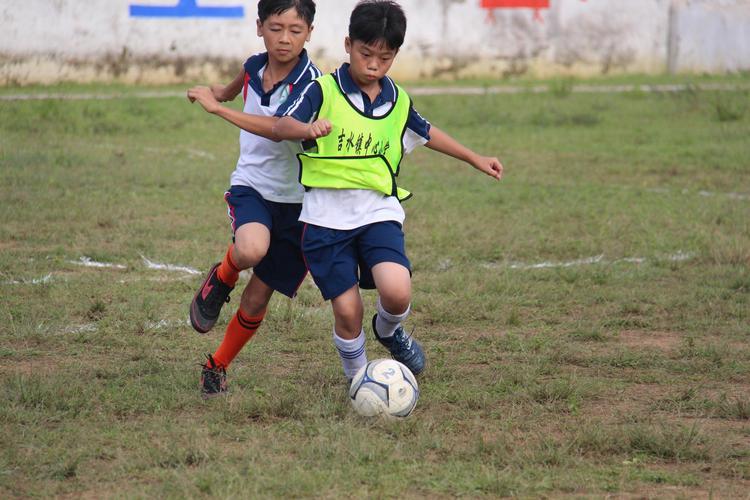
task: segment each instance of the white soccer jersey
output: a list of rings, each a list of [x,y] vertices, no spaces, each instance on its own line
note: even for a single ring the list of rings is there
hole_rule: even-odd
[[[258,191],[265,200],[282,203],[302,203],[304,190],[299,183],[299,169],[296,154],[302,152],[301,143],[288,141],[275,142],[242,130],[240,134],[240,153],[236,168],[230,179],[231,185],[249,186]],[[249,114],[273,117],[276,111],[287,99],[296,95],[308,83],[322,74],[308,58],[306,51],[303,51],[298,63],[288,76],[267,93],[263,92],[262,84],[264,72],[267,66],[268,55],[264,53],[253,56],[245,62],[244,112]]]

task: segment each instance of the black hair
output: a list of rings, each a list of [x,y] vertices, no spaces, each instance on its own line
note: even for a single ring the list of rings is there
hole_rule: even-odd
[[[313,23],[316,10],[316,6],[314,0],[260,0],[258,4],[258,18],[262,24],[266,19],[272,15],[279,15],[290,9],[294,8],[302,19],[306,21],[310,27]]]
[[[399,4],[390,0],[363,0],[357,4],[350,17],[349,38],[353,42],[358,40],[368,45],[383,43],[388,49],[398,50],[404,42],[407,24],[405,13]]]

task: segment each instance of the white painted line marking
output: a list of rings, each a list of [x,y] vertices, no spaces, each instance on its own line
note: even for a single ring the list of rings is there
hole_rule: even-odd
[[[143,261],[147,268],[152,269],[159,270],[163,270],[177,272],[181,272],[194,275],[201,274],[200,271],[194,269],[186,266],[181,266],[169,264],[156,263],[141,255]]]
[[[545,262],[534,264],[511,263],[508,267],[511,269],[533,269],[556,268],[562,268],[571,267],[601,263],[604,255],[599,255],[597,256],[565,262]]]
[[[187,326],[191,326],[189,318],[181,321],[175,320],[169,320],[163,319],[157,322],[148,321],[144,325],[145,330],[160,330],[172,328],[177,328]]]
[[[92,333],[98,330],[97,325],[93,323],[83,324],[85,325],[72,326],[64,329],[62,333],[70,334],[81,333]]]
[[[157,276],[145,278],[137,276],[125,279],[121,279],[116,282],[120,284],[136,283],[145,282],[143,281],[158,283],[166,283],[183,281],[192,279],[190,274],[186,274],[181,276]]]
[[[569,261],[559,262],[524,263],[514,262],[508,264],[487,262],[480,265],[487,269],[494,269],[503,268],[519,270],[547,269],[577,267],[586,265],[627,263],[636,264],[642,264],[652,260],[662,260],[662,258],[654,258],[650,259],[642,257],[630,257],[611,260],[605,260],[603,255],[600,255],[591,257]],[[696,254],[680,251],[675,254],[666,256],[663,260],[675,262],[680,262],[689,260],[695,257]]]
[[[738,201],[746,201],[750,200],[750,194],[731,192],[714,192],[705,190],[693,191],[687,189],[683,189],[679,191],[671,190],[668,188],[648,188],[644,191],[651,193],[660,194],[671,194],[676,192],[685,195],[697,195],[703,197],[723,197]]]
[[[212,160],[216,159],[214,155],[208,152],[202,150],[189,148],[185,149],[179,148],[170,149],[166,148],[150,147],[144,147],[143,151],[160,154],[168,154],[182,151],[186,152],[189,156],[209,159]]]
[[[119,264],[108,263],[93,261],[90,257],[83,256],[78,261],[74,261],[68,260],[69,263],[86,267],[100,268],[123,269],[127,269],[127,266]]]
[[[124,98],[137,98],[141,99],[186,97],[186,92],[170,91],[144,91],[140,92],[120,93],[50,93],[28,94],[16,94],[0,95],[0,100],[11,101],[46,100],[112,100]]]
[[[9,280],[1,283],[7,285],[21,285],[25,284],[30,285],[35,285],[49,283],[53,277],[51,273],[50,273],[40,278],[38,278],[27,280],[29,279],[13,280]]]
[[[602,85],[580,84],[571,86],[570,91],[574,93],[624,93],[637,91],[647,93],[672,93],[688,91],[741,91],[750,90],[750,85],[741,83],[733,84],[711,83],[702,84],[650,84]],[[61,100],[111,100],[127,98],[147,99],[158,98],[186,98],[186,91],[142,91],[138,92],[88,93],[49,93],[27,94],[12,94],[0,95],[0,101]],[[410,95],[419,96],[470,95],[506,94],[515,94],[530,93],[537,94],[553,92],[555,86],[547,85],[537,85],[528,87],[507,85],[476,87],[447,86],[443,87],[412,87],[408,89]]]
[[[735,200],[750,200],[750,195],[739,193],[729,192],[731,193],[719,193],[707,191],[699,191],[698,195],[705,197],[726,197]],[[683,189],[683,194],[689,194],[689,191]]]
[[[672,93],[688,91],[737,91],[750,90],[750,84],[712,84],[694,84],[622,85],[591,85],[585,84],[573,85],[569,88],[571,93],[624,93],[637,91],[647,93]],[[531,93],[535,94],[548,93],[554,90],[553,86],[547,85],[536,85],[531,87],[514,86],[462,87],[458,86],[434,87],[414,87],[408,90],[410,95],[421,96],[466,95],[513,94]]]

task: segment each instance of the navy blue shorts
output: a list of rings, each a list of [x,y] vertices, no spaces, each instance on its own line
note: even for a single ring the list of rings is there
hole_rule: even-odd
[[[326,228],[309,224],[305,225],[302,241],[302,248],[307,266],[325,300],[334,299],[358,283],[361,288],[374,290],[375,286],[371,270],[375,265],[385,262],[399,263],[411,271],[411,265],[406,255],[404,236],[401,225],[393,221],[374,223],[351,230],[339,230]]]
[[[294,297],[307,272],[300,246],[304,224],[298,221],[302,204],[279,203],[266,200],[253,188],[245,186],[233,186],[224,194],[234,235],[240,226],[250,223],[261,223],[270,230],[270,244],[267,254],[252,270],[269,287],[289,297]]]

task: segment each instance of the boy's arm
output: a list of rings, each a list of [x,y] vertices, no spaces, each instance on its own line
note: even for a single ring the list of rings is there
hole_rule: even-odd
[[[228,85],[215,84],[210,87],[212,93],[216,100],[220,102],[225,102],[234,100],[236,97],[243,90],[245,79],[245,71],[243,68],[239,73]]]
[[[473,166],[473,167],[498,180],[502,179],[503,171],[503,166],[497,158],[481,156],[463,145],[443,131],[432,125],[429,131],[430,139],[425,145],[429,148],[463,161]]]
[[[314,140],[329,135],[332,130],[332,125],[327,119],[320,119],[310,123],[302,122],[290,116],[284,116],[277,121],[273,128],[274,135],[280,140],[290,140],[294,141],[307,140]]]
[[[275,136],[273,130],[275,124],[278,118],[247,114],[224,106],[219,103],[216,97],[213,89],[199,85],[188,90],[187,95],[191,102],[198,101],[201,106],[208,112],[214,114],[223,118],[234,125],[248,132],[277,142],[282,140]]]

